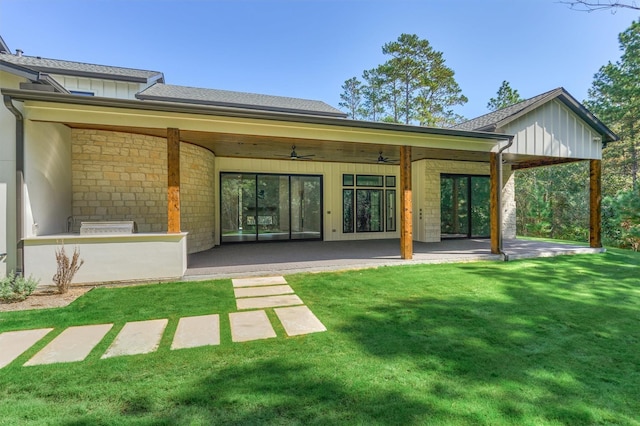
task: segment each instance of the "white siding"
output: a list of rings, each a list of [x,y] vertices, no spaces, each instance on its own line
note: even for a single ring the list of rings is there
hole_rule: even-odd
[[[512,154],[518,154],[581,159],[601,159],[602,154],[601,143],[601,136],[597,133],[568,108],[558,100],[553,100],[545,105],[513,121],[500,130],[506,133],[515,135],[514,145],[505,152]]]
[[[95,96],[125,99],[135,99],[135,94],[149,86],[148,84],[138,83],[133,83],[110,80],[59,75],[51,75],[64,87],[70,91],[80,91],[93,92]]]
[[[400,221],[399,214],[396,219],[396,232],[350,233],[342,234],[342,174],[364,174],[392,176],[396,176],[396,212],[400,212],[399,175],[399,167],[395,165],[330,163],[307,161],[243,159],[222,157],[216,157],[216,180],[215,187],[220,188],[219,172],[245,172],[268,173],[302,174],[321,175],[323,179],[323,237],[325,241],[374,239],[393,238],[399,238]],[[220,220],[216,217],[216,244],[220,244]],[[216,205],[220,205],[220,191],[216,190]]]

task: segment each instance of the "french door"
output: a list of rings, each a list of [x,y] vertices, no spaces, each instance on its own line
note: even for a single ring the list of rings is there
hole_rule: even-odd
[[[261,241],[322,239],[322,177],[313,175],[255,174],[257,173],[221,173],[220,178],[221,185],[220,208],[222,242],[250,242]]]
[[[441,238],[481,238],[490,236],[490,211],[489,207],[490,195],[490,181],[488,176],[456,175],[443,175],[441,177]]]

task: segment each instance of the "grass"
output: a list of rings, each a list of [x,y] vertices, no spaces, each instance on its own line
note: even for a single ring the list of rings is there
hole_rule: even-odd
[[[54,332],[0,372],[0,424],[377,424],[572,424],[640,424],[640,254],[612,249],[608,253],[508,262],[407,266],[338,273],[304,274],[286,277],[294,290],[327,327],[328,332],[287,338],[271,309],[267,311],[279,336],[274,339],[243,343],[231,343],[227,313],[236,310],[229,280],[93,290],[67,308],[44,311],[0,313],[0,331],[54,326]],[[115,322],[114,328],[84,362],[32,367],[20,366],[68,325]],[[157,353],[100,360],[102,353],[126,321],[169,317],[169,325]],[[221,346],[173,351],[168,350],[179,316],[221,313]]]

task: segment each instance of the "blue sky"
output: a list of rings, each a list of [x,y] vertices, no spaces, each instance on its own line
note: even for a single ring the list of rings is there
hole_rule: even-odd
[[[260,0],[124,1],[0,0],[0,33],[11,49],[21,48],[28,55],[162,71],[167,83],[323,100],[337,108],[342,82],[385,61],[381,46],[404,33],[414,33],[430,42],[435,49],[443,52],[447,65],[455,71],[457,81],[470,102],[456,111],[469,118],[485,113],[487,100],[494,95],[503,80],[507,80],[526,98],[562,85],[579,100],[583,100],[599,67],[620,57],[617,36],[639,17],[638,12],[624,10],[587,13],[573,11],[553,0]]]

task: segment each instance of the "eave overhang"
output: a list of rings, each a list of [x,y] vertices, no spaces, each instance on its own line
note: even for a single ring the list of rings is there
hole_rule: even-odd
[[[410,146],[433,150],[444,150],[489,153],[501,142],[507,141],[511,136],[506,134],[433,128],[374,122],[361,121],[301,114],[216,106],[192,105],[175,103],[77,96],[53,93],[42,93],[24,90],[3,89],[2,93],[15,100],[24,102],[25,118],[29,120],[62,123],[76,127],[93,128],[125,128],[157,129],[178,128],[185,131],[224,135],[244,135],[255,138],[262,138],[263,142],[273,141],[301,140],[366,144],[381,146]]]

